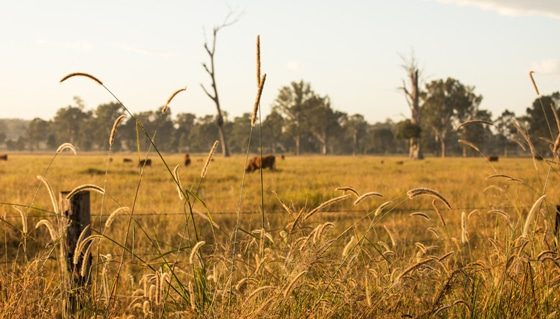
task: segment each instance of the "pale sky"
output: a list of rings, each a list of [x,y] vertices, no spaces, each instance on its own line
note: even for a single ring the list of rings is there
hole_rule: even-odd
[[[560,0],[338,0],[295,0],[273,1],[258,0],[126,1],[122,0],[102,1],[16,1],[0,0],[0,118],[51,118],[58,108],[71,104],[73,96],[80,96],[90,109],[112,98],[93,82],[77,78],[59,85],[60,78],[71,72],[87,72],[99,78],[134,112],[154,109],[164,104],[170,94],[181,87],[188,86],[187,94],[178,95],[171,105],[172,113],[190,112],[200,115],[214,113],[214,106],[201,90],[200,83],[209,84],[209,79],[200,65],[206,58],[203,46],[205,29],[209,37],[213,26],[221,23],[229,9],[241,14],[239,21],[219,34],[216,60],[218,85],[224,110],[233,117],[251,111],[256,89],[255,70],[255,37],[260,33],[263,71],[268,74],[262,101],[263,112],[267,114],[280,87],[301,79],[309,82],[317,93],[330,96],[333,107],[351,114],[360,112],[369,121],[399,120],[409,115],[408,105],[398,88],[404,76],[399,54],[407,55],[413,50],[424,72],[424,81],[454,76],[466,85],[476,85],[476,92],[485,96],[481,107],[489,109],[496,115],[506,108],[522,114],[535,97],[528,76],[530,70],[537,70],[537,80],[544,94],[560,89]]]

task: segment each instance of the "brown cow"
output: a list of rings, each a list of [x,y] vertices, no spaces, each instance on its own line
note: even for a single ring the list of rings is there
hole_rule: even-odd
[[[131,163],[134,161],[132,159],[128,158],[124,158],[123,161],[123,163]]]
[[[184,166],[189,166],[191,163],[190,155],[188,153],[186,154],[185,155],[184,162]]]
[[[540,155],[536,154],[532,157],[536,160],[538,161],[542,161],[545,159]]]
[[[0,155],[0,160],[7,161],[8,159],[8,154],[4,154]]]
[[[248,172],[252,172],[261,168],[263,169],[268,168],[271,170],[275,170],[275,157],[274,155],[270,155],[268,156],[262,157],[262,162],[260,156],[255,157],[250,160],[247,167],[245,171]]]
[[[139,167],[147,167],[147,166],[151,167],[152,163],[152,160],[150,159],[142,159],[144,160],[139,160],[138,168]]]
[[[486,159],[490,162],[497,162],[499,161],[499,157],[497,156],[490,156]]]

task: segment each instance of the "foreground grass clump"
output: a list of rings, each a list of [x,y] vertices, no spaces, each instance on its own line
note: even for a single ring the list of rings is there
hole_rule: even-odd
[[[261,228],[259,175],[247,175],[240,196],[244,157],[218,158],[211,162],[204,180],[199,179],[205,155],[193,156],[192,166],[179,168],[176,173],[190,198],[179,197],[175,183],[160,163],[144,169],[141,183],[136,165],[122,163],[122,156],[114,156],[110,164],[103,156],[59,156],[45,175],[41,170],[51,159],[46,156],[20,155],[0,165],[3,175],[1,200],[3,251],[0,279],[0,317],[15,318],[37,317],[50,318],[64,313],[64,300],[73,293],[61,261],[60,244],[64,227],[44,185],[34,177],[41,173],[54,191],[69,190],[81,184],[102,185],[106,193],[93,195],[91,236],[83,238],[83,251],[94,256],[89,288],[79,295],[83,305],[79,314],[85,318],[106,317],[136,318],[249,317],[297,318],[306,317],[426,317],[555,318],[560,300],[560,273],[555,222],[555,198],[560,198],[556,186],[559,176],[555,164],[541,161],[536,168],[529,159],[506,159],[492,166],[481,159],[431,159],[396,163],[403,159],[367,157],[293,157],[277,163],[278,171],[264,173],[266,223]],[[164,156],[170,164],[181,163],[180,155]],[[34,202],[32,209],[5,203],[27,205]],[[137,185],[139,189],[137,200],[133,199]]]

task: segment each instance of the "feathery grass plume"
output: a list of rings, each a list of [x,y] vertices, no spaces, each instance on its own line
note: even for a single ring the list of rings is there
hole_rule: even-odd
[[[335,226],[334,223],[330,222],[323,223],[325,224],[320,225],[315,234],[314,240],[318,241],[319,240],[320,240],[325,229],[330,228],[328,227],[333,227]]]
[[[126,117],[126,115],[125,114],[121,114],[120,116],[116,118],[113,124],[112,128],[110,132],[109,139],[109,146],[112,146],[114,139],[116,135],[117,129],[118,127]]]
[[[259,88],[261,85],[261,65],[260,46],[260,35],[257,35],[256,44],[256,72],[257,87]]]
[[[422,212],[414,212],[409,215],[411,216],[418,216],[423,218],[428,221],[431,220],[428,215]]]
[[[200,175],[202,179],[206,176],[209,164],[219,143],[219,142],[217,139],[213,144],[207,156],[206,160],[204,164]]]
[[[546,197],[546,195],[543,195],[537,199],[530,210],[526,218],[521,237],[525,238],[528,237],[529,231],[530,226],[535,218],[537,210]]]
[[[396,276],[396,277],[393,284],[394,285],[399,282],[401,278],[405,276],[414,270],[427,263],[434,260],[432,258],[429,258],[422,260],[410,266],[403,271],[403,272]]]
[[[264,86],[266,79],[266,74],[264,74],[258,88],[253,111],[251,119],[251,123],[252,127],[254,127],[258,116],[257,115]]]
[[[477,124],[483,124],[492,125],[494,124],[490,121],[482,120],[469,120],[459,124],[456,129],[457,130],[458,130],[463,127],[466,126]]]
[[[74,255],[74,264],[77,264],[78,262],[78,257],[76,257],[76,255],[80,255],[75,252],[80,250],[79,249],[79,248],[82,244],[90,228],[90,225],[87,225],[82,231],[79,236],[76,242],[76,245]]]
[[[517,120],[514,120],[513,124],[517,131],[523,138],[529,147],[530,152],[532,157],[533,164],[536,170],[537,169],[538,169],[535,158],[537,154],[537,153],[528,133],[526,129],[523,128]]]
[[[461,215],[461,242],[462,244],[466,244],[468,243],[467,230],[467,216],[465,212],[463,211]]]
[[[183,192],[182,190],[182,186],[178,172],[179,168],[179,164],[178,164],[174,167],[173,171],[173,175],[177,182],[175,185],[179,196],[180,200],[184,200]]]
[[[74,155],[78,155],[77,154],[75,147],[70,143],[62,143],[57,149],[55,153],[57,153],[57,154],[62,152],[65,150],[70,150]]]
[[[434,210],[438,216],[443,227],[446,227],[446,223],[445,220],[438,207],[436,204],[436,199],[435,199],[433,200],[432,200],[431,204],[434,209]]]
[[[90,254],[93,244],[93,242],[90,242],[90,243],[85,250],[83,254],[83,261],[81,265],[80,271],[80,275],[83,277],[84,277],[89,274],[86,273],[89,267],[88,267],[90,263],[88,262],[88,258]]]
[[[108,217],[105,223],[104,229],[105,229],[109,228],[116,217],[118,215],[124,213],[130,213],[130,208],[128,207],[120,207],[116,209],[108,216]]]
[[[247,302],[255,296],[260,292],[264,291],[265,290],[275,289],[276,287],[277,286],[268,285],[266,286],[262,286],[257,288],[250,293],[246,299],[246,303]]]
[[[395,248],[396,246],[396,242],[392,234],[389,230],[384,224],[383,226],[384,230],[386,231],[388,235],[391,242],[392,247]]]
[[[82,72],[74,72],[76,73],[71,73],[63,77],[60,81],[60,83],[61,83],[73,77],[79,76],[80,77],[85,77],[90,79],[103,86],[103,83],[97,78],[90,74]]]
[[[165,105],[162,109],[161,111],[162,113],[166,113],[169,108],[169,105],[171,102],[175,97],[175,96],[184,91],[186,91],[187,87],[185,87],[176,91],[170,96]]]
[[[78,193],[85,191],[94,191],[99,193],[103,195],[105,193],[104,189],[96,185],[92,184],[83,184],[73,189],[66,197],[68,200]]]
[[[37,229],[41,226],[43,226],[47,228],[48,229],[51,240],[52,241],[56,241],[58,238],[58,233],[53,225],[49,220],[43,219],[42,219],[35,225],[35,229]]]
[[[346,258],[351,250],[355,247],[356,241],[357,241],[355,236],[352,236],[350,240],[345,246],[342,252],[342,258]]]
[[[291,292],[295,284],[303,275],[307,273],[307,270],[305,270],[296,275],[291,281],[286,288],[283,293],[284,298],[286,298]]]
[[[477,146],[470,142],[466,140],[462,139],[458,139],[458,142],[465,145],[470,147],[472,148],[479,153],[481,153],[480,149]]]
[[[195,245],[192,249],[189,258],[189,263],[192,264],[194,263],[194,259],[197,254],[198,250],[205,244],[205,241],[199,241],[199,242],[195,244]]]
[[[101,239],[105,238],[101,235],[95,234],[88,236],[81,241],[76,247],[74,253],[73,260],[73,264],[78,264],[80,258],[85,246],[89,244],[93,244],[93,240]]]
[[[27,217],[25,213],[20,208],[16,206],[12,206],[19,214],[21,218],[22,228],[22,232],[25,236],[28,232],[28,228]]]
[[[372,196],[383,197],[383,195],[377,192],[368,192],[361,195],[353,202],[353,206],[355,206],[359,204],[362,201],[367,198]]]
[[[368,272],[366,271],[364,275],[364,282],[366,301],[367,304],[369,308],[370,307],[372,306],[371,294],[369,286],[368,276]]]
[[[303,219],[304,221],[320,210],[331,205],[351,197],[351,194],[344,194],[346,195],[339,196],[328,200],[322,203],[316,207],[304,216]]]
[[[556,155],[557,155],[559,150],[560,150],[560,133],[558,133],[557,138],[556,137],[553,147],[553,154]],[[558,131],[560,132],[560,130]]]
[[[60,214],[60,209],[53,191],[50,185],[46,179],[39,175],[36,177],[45,185],[49,194],[53,208],[54,211],[56,215]]]
[[[534,78],[534,74],[535,72],[531,70],[529,73],[529,76],[532,83],[534,89],[537,95],[540,96],[540,92],[537,85],[535,80]]]
[[[357,197],[359,197],[359,194],[353,187],[349,186],[343,186],[335,188],[336,191],[340,191],[344,192],[348,191],[352,193]]]
[[[434,190],[427,188],[414,188],[416,189],[412,189],[407,192],[407,196],[411,199],[416,198],[414,197],[426,195],[434,197],[438,199],[442,202],[450,209],[451,209],[451,205],[450,204],[445,197],[444,197],[438,192]]]
[[[505,192],[504,189],[499,187],[495,185],[490,185],[483,189],[483,191],[484,193],[491,189],[495,189],[500,192],[503,193]]]
[[[522,182],[523,181],[517,178],[512,177],[508,175],[502,174],[494,174],[487,177],[486,176],[487,181],[488,179],[503,178],[507,179],[511,181],[520,182]]]
[[[378,206],[378,207],[374,213],[374,216],[378,216],[382,213],[384,209],[392,203],[392,201],[387,201]]]

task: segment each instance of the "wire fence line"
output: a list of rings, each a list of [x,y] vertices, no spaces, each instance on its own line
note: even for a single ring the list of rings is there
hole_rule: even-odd
[[[442,208],[441,211],[463,211],[467,212],[475,210],[483,211],[516,209],[527,210],[531,208],[531,205],[511,206],[505,206],[496,205],[483,207],[482,206],[462,207]],[[185,212],[135,212],[132,214],[124,214],[115,217],[129,217],[132,215],[139,218],[165,216],[185,216]],[[348,210],[325,210],[319,211],[315,214],[327,214],[340,215],[373,213],[376,210],[360,209],[350,209]],[[257,215],[261,212],[256,210],[254,211],[224,211],[210,212],[210,216],[234,216],[238,214],[241,215]],[[433,207],[389,207],[385,210],[389,210],[393,212],[401,213],[434,210]],[[31,214],[26,217],[28,218],[47,218],[56,216],[54,214]],[[21,219],[21,215],[15,213],[3,216],[0,216],[0,220],[5,219]],[[272,214],[286,214],[286,210],[268,210],[267,213]],[[110,213],[106,214],[92,213],[90,217],[109,217]]]

